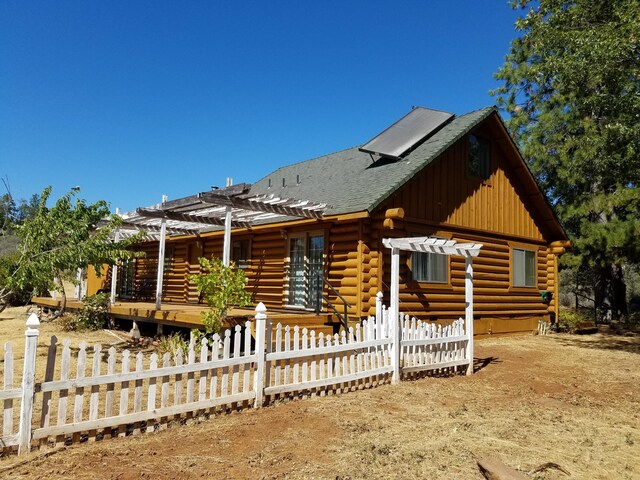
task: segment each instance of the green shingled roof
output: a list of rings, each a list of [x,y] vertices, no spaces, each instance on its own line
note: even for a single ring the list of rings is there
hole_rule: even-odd
[[[374,164],[370,155],[362,152],[356,147],[287,166],[281,167],[252,185],[251,194],[273,194],[277,196],[326,203],[332,207],[325,211],[325,215],[341,214],[363,211],[372,211],[386,199],[449,147],[497,110],[493,106],[456,117],[424,142],[399,161],[379,161]]]

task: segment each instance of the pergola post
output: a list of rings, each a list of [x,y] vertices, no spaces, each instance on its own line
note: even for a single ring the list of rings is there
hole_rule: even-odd
[[[112,306],[115,302],[117,288],[118,266],[118,261],[117,259],[112,268],[111,282],[110,297],[110,303]],[[120,229],[118,228],[115,233],[115,243],[119,242],[120,238]],[[116,215],[120,215],[120,209],[116,207]]]
[[[161,304],[163,280],[164,268],[166,233],[166,219],[161,219],[161,225],[159,245],[158,265],[157,272],[156,294],[155,298],[156,302],[155,306],[156,310],[161,310]],[[168,197],[163,194],[162,201],[163,205],[167,201]]]
[[[394,247],[391,250],[391,287],[390,294],[389,325],[392,337],[391,354],[391,360],[393,369],[392,376],[392,384],[398,383],[400,378],[400,331],[399,308],[399,249]]]
[[[465,257],[465,314],[466,332],[468,337],[467,356],[469,362],[467,370],[467,375],[473,374],[474,367],[473,362],[474,349],[473,338],[474,333],[473,308],[473,258],[470,254]]]
[[[222,258],[224,266],[230,266],[231,235],[232,210],[232,206],[227,206],[225,210],[224,240],[223,241],[223,256]],[[226,186],[229,187],[232,185],[232,178],[228,176]]]

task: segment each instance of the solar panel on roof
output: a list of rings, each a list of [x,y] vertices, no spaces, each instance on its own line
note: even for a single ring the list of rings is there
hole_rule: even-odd
[[[399,158],[406,152],[419,143],[423,141],[455,116],[450,113],[416,106],[413,110],[361,147],[360,151],[373,154],[377,154],[388,157]]]

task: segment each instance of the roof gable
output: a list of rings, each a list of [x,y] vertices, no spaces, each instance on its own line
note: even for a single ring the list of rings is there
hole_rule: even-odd
[[[496,111],[494,107],[489,107],[456,117],[399,161],[380,161],[373,163],[370,154],[361,151],[356,147],[302,162],[282,167],[252,185],[251,194],[271,194],[291,198],[302,198],[315,202],[328,203],[332,208],[325,211],[325,215],[341,214],[362,211],[372,211],[394,192],[435,159],[451,145]]]

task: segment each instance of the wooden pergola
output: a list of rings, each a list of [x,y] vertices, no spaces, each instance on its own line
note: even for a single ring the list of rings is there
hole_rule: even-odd
[[[228,186],[220,189],[215,188],[209,191],[170,201],[164,195],[161,203],[122,214],[123,224],[115,234],[116,240],[142,231],[146,232],[146,239],[159,241],[158,267],[155,299],[157,311],[161,309],[161,300],[163,279],[166,235],[196,235],[224,228],[223,263],[229,266],[231,245],[231,228],[251,228],[254,224],[268,221],[278,217],[289,217],[321,219],[325,209],[330,208],[327,204],[287,198],[281,198],[274,195],[250,195],[250,184],[231,185],[228,178]],[[115,302],[117,275],[117,266],[113,271],[111,286],[111,303]]]
[[[477,257],[483,245],[475,243],[457,243],[456,241],[430,237],[409,237],[405,238],[389,238],[383,239],[383,245],[391,250],[391,280],[390,303],[390,315],[393,320],[391,325],[395,332],[399,332],[399,282],[400,250],[415,252],[420,252],[444,255],[456,255],[465,257],[465,323],[469,338],[468,350],[470,357],[470,363],[466,374],[471,374],[473,370],[473,257]],[[393,373],[393,378],[397,380],[400,376],[397,364]],[[396,334],[394,338],[397,343],[394,348],[399,349],[400,335]]]

